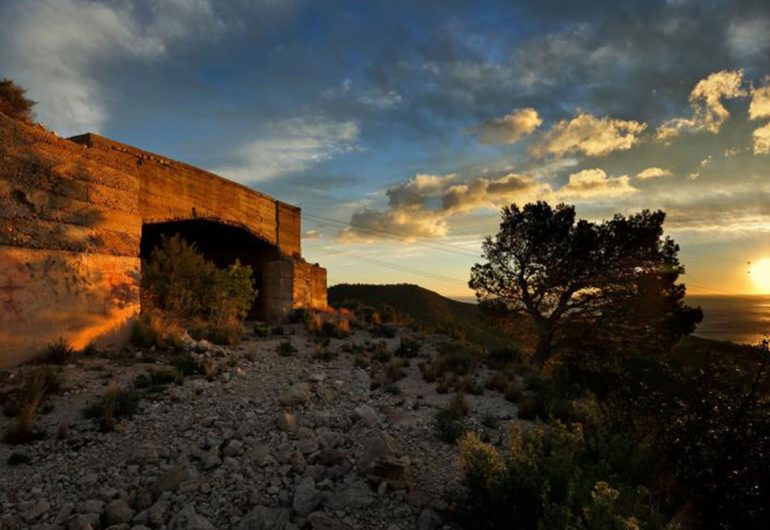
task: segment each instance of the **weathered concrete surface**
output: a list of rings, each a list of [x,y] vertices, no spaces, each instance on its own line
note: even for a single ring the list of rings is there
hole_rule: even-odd
[[[143,224],[201,219],[244,229],[274,250],[270,263],[281,265],[265,266],[261,283],[270,318],[278,319],[295,307],[326,308],[326,270],[301,260],[301,214],[300,209],[200,169],[91,134],[64,140],[42,128],[14,121],[0,114],[0,367],[23,362],[38,353],[44,345],[61,336],[79,348],[91,341],[118,338],[139,310],[140,248]]]

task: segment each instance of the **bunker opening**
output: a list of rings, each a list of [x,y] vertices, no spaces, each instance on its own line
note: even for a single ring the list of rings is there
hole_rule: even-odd
[[[199,219],[150,223],[143,224],[140,247],[140,257],[143,262],[151,257],[153,249],[159,245],[163,236],[171,237],[177,234],[189,243],[193,243],[206,259],[215,263],[219,267],[226,267],[238,260],[243,264],[252,267],[258,295],[248,316],[249,319],[265,320],[267,316],[267,294],[269,289],[265,280],[265,272],[268,262],[280,259],[280,252],[277,247],[267,242],[244,229],[215,221]]]

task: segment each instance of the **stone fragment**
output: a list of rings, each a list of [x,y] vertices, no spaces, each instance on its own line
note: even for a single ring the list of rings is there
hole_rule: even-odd
[[[116,499],[107,503],[102,514],[103,525],[107,527],[114,525],[124,524],[130,522],[133,517],[135,512],[125,500],[121,499]]]
[[[309,477],[302,480],[296,489],[292,505],[293,510],[300,516],[307,516],[317,508],[322,502],[324,497],[323,493],[317,490],[315,486],[315,481]]]

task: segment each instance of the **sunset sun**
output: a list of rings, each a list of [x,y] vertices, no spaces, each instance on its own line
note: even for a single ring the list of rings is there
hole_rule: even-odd
[[[750,278],[755,291],[760,294],[766,294],[770,293],[770,258],[763,258],[751,263],[749,269]]]

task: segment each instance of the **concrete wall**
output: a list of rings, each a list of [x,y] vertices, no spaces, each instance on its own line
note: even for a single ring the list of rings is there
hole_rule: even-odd
[[[61,336],[79,349],[90,341],[114,341],[125,335],[129,322],[139,312],[140,246],[143,223],[204,218],[245,229],[278,250],[283,257],[270,267],[270,282],[263,294],[275,304],[271,311],[277,318],[298,306],[326,307],[325,276],[301,259],[300,210],[208,172],[89,133],[70,140],[60,138],[39,126],[13,121],[0,113],[0,367],[17,364],[37,355],[45,345]]]

